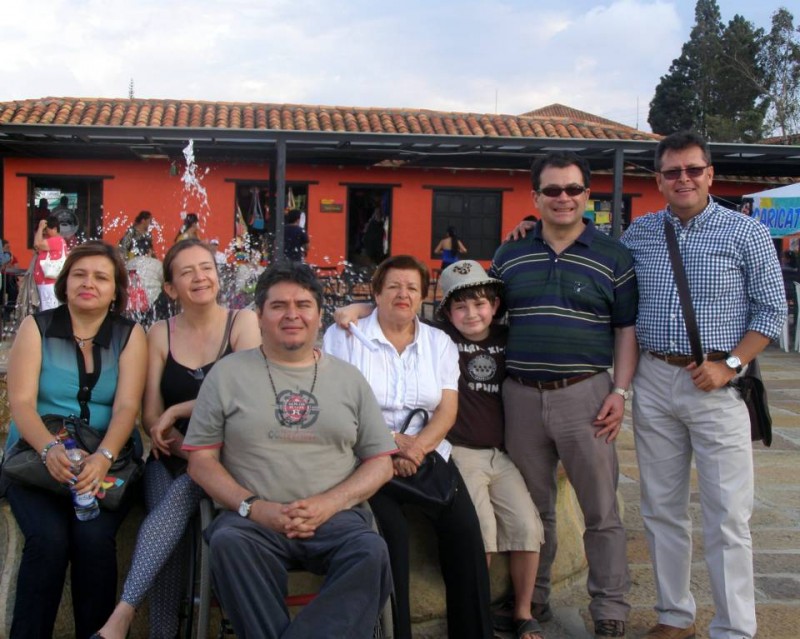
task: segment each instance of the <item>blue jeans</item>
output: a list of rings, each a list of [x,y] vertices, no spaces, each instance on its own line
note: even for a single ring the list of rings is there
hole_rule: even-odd
[[[26,539],[18,575],[15,604],[10,639],[38,639],[52,636],[66,575],[67,564],[70,568],[75,635],[79,639],[85,639],[101,627],[113,610],[116,602],[117,576],[116,534],[129,509],[130,501],[115,513],[102,509],[96,520],[78,521],[70,499],[45,491],[14,484],[9,487],[6,495],[12,511]]]
[[[210,545],[212,578],[215,591],[239,639],[267,638],[300,639],[319,636],[369,639],[381,611],[391,592],[391,574],[387,549],[383,539],[369,527],[371,515],[364,509],[355,508],[338,513],[318,528],[314,536],[307,539],[291,539],[229,511],[223,512],[206,530],[205,535]],[[319,593],[290,623],[288,610],[284,602],[288,586],[288,570],[298,568],[327,576]]]

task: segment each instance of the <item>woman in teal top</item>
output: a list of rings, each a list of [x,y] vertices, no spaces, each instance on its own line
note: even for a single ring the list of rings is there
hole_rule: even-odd
[[[62,306],[26,318],[21,324],[10,353],[7,380],[12,421],[8,445],[21,436],[38,452],[53,478],[60,483],[72,482],[79,493],[97,492],[113,461],[131,435],[141,404],[146,372],[147,350],[144,332],[139,326],[121,316],[127,304],[127,272],[116,248],[95,240],[73,248],[56,282],[55,293]],[[13,483],[5,494],[26,540],[18,577],[10,638],[52,637],[68,564],[70,569],[76,638],[85,639],[104,621],[114,607],[117,581],[115,535],[128,510],[124,507],[114,512],[102,509],[98,517],[89,521],[78,521],[70,498]],[[49,413],[83,416],[91,426],[106,433],[96,453],[85,455],[81,471],[74,476],[62,444],[47,431],[40,416]]]

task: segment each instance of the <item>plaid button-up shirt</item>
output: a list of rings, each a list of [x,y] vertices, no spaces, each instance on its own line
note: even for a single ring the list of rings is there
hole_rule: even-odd
[[[709,197],[709,205],[685,226],[667,209],[635,219],[621,239],[632,253],[639,289],[639,303],[636,330],[641,350],[690,354],[691,349],[664,234],[664,218],[674,225],[688,281],[704,352],[731,351],[748,331],[755,331],[773,339],[778,336],[786,319],[787,306],[780,267],[775,249],[765,226],[749,217],[721,206]]]

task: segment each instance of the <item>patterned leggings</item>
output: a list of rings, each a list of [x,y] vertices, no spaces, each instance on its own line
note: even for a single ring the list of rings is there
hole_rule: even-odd
[[[123,588],[122,600],[135,608],[139,607],[148,593],[150,606],[150,639],[173,639],[178,631],[180,602],[184,592],[187,544],[182,542],[187,526],[205,493],[186,473],[174,478],[161,462],[151,459],[145,466],[145,501],[148,513],[140,528],[130,570]]]

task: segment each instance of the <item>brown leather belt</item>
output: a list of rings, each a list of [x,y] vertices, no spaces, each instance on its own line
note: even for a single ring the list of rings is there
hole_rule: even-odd
[[[650,351],[649,352],[652,356],[674,366],[685,367],[695,361],[693,355],[688,355],[665,353]],[[726,359],[728,355],[724,352],[716,351],[705,354],[708,361],[720,361]]]
[[[598,374],[603,371],[587,373],[559,380],[545,381],[528,380],[514,375],[509,375],[513,380],[525,386],[536,388],[540,390],[554,390],[568,387],[588,379]]]

